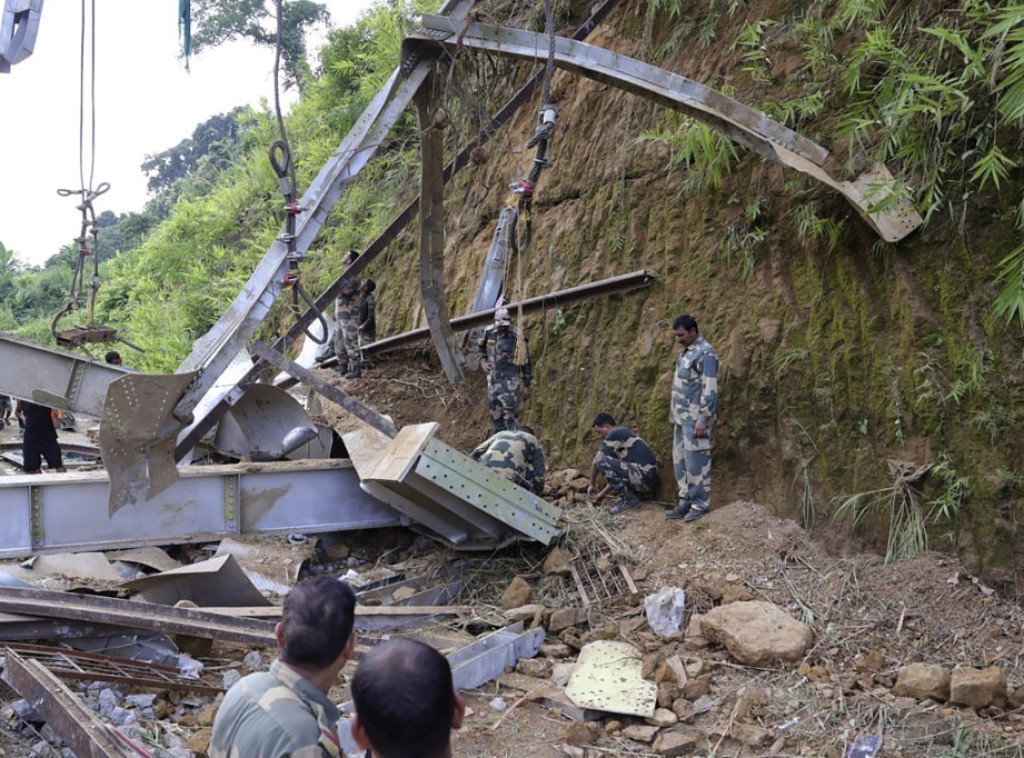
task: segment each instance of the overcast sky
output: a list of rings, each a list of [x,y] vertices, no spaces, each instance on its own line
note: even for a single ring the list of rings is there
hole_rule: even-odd
[[[108,209],[118,214],[142,210],[147,199],[146,178],[139,167],[147,155],[161,152],[190,136],[195,127],[210,117],[244,104],[257,106],[264,97],[272,108],[274,51],[240,42],[224,45],[191,59],[189,74],[178,56],[179,44],[176,17],[179,0],[96,0],[96,149],[93,187],[108,181],[112,189],[93,203],[98,215]],[[34,54],[0,77],[0,241],[24,263],[41,264],[78,235],[81,217],[74,199],[58,197],[57,188],[79,189],[79,112],[81,3],[68,0],[45,0]],[[328,6],[335,26],[350,25],[372,0],[319,0]],[[85,181],[89,183],[87,154]]]

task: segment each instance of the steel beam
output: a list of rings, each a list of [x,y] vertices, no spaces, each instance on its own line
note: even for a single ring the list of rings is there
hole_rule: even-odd
[[[760,155],[807,174],[842,194],[873,229],[888,242],[901,240],[924,222],[908,200],[898,201],[892,175],[880,164],[852,183],[833,178],[823,167],[828,155],[826,149],[761,113],[693,80],[612,51],[578,41],[558,37],[554,45],[555,66],[641,96],[680,111],[707,124]],[[428,15],[421,20],[426,33],[412,35],[403,45],[403,52],[422,55],[421,48],[441,46],[453,51],[464,48],[485,50],[499,55],[534,61],[545,57],[549,47],[548,36],[521,30],[480,23],[456,24],[444,17]],[[893,201],[886,210],[875,210],[886,205],[885,200]]]
[[[316,309],[310,308],[296,320],[287,333],[271,346],[276,350],[283,353],[289,344],[301,337],[305,329],[316,321],[316,313],[327,308],[340,294],[342,279],[349,277],[356,278],[386,248],[419,213],[419,196],[407,205],[379,236],[364,248],[359,258],[340,275],[315,301]],[[444,169],[444,181],[449,181],[464,167],[469,164],[470,156],[476,148],[487,143],[510,118],[526,103],[543,80],[543,72],[539,72],[524,85],[514,95]],[[202,411],[194,411],[195,421],[179,438],[176,457],[179,461],[185,458],[193,447],[227,410],[240,393],[225,390],[221,397],[210,394],[212,402]],[[617,4],[619,0],[606,0],[594,8],[591,16],[574,32],[573,39],[583,40],[598,26]],[[239,386],[243,388],[257,381],[265,363],[251,368],[247,374],[238,380]],[[453,19],[460,16],[460,8],[452,12]]]
[[[656,279],[652,273],[642,270],[524,300],[510,302],[504,307],[517,314],[521,308],[524,316],[580,302],[618,294],[622,294],[652,286]],[[380,340],[362,348],[365,355],[376,355],[407,347],[429,336],[427,328],[421,328]],[[493,324],[495,309],[486,310],[453,319],[451,323],[454,331],[465,331]]]
[[[319,460],[184,468],[179,481],[152,499],[127,506],[108,516],[107,507],[109,480],[105,472],[0,477],[0,558],[26,557],[40,551],[75,550],[98,550],[146,545],[205,541],[246,534],[313,533],[404,525],[410,521],[361,490],[357,473],[346,460]]]
[[[36,660],[25,660],[16,652],[7,649],[5,655],[4,678],[33,708],[70,747],[80,758],[138,758],[139,752],[116,737],[113,731],[63,683]]]
[[[253,646],[272,647],[276,645],[272,623],[227,616],[196,609],[173,607],[140,601],[31,588],[0,587],[0,612],[100,623],[132,629],[143,629],[168,634],[180,634]]]
[[[130,373],[127,369],[110,365],[81,355],[16,338],[6,333],[0,333],[0,393],[17,398],[68,410],[98,419],[102,416],[109,386],[114,381]]]

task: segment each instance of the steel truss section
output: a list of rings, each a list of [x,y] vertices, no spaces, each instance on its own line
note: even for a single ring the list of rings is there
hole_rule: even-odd
[[[438,427],[435,422],[403,428],[382,454],[376,467],[363,478],[363,486],[367,491],[443,537],[459,549],[486,549],[523,535],[547,545],[561,532],[558,522],[561,512],[541,498],[488,469],[433,437]]]
[[[150,500],[123,507],[108,517],[107,507],[109,480],[104,472],[69,473],[44,476],[24,475],[0,478],[0,558],[25,557],[40,551],[73,550],[99,550],[130,546],[204,541],[235,535],[256,534],[313,533],[408,525],[408,519],[362,491],[356,471],[344,460],[316,460],[183,468],[179,481]]]
[[[0,392],[14,397],[72,411],[98,419],[102,417],[109,386],[114,381],[130,373],[127,369],[110,365],[73,353],[18,339],[0,332]]]
[[[842,194],[873,229],[888,242],[900,241],[924,222],[910,202],[897,196],[893,178],[884,165],[877,165],[853,182],[835,180],[823,167],[828,156],[826,149],[761,113],[693,80],[594,45],[559,37],[554,44],[555,66],[658,102],[706,123],[735,141],[761,155],[809,175]],[[463,48],[479,49],[510,57],[534,61],[546,57],[550,41],[545,35],[487,24],[454,22],[442,16],[426,15],[421,22],[427,33],[410,36],[403,45],[404,54],[421,54],[421,49],[442,46],[453,51]]]
[[[75,755],[85,758],[137,758],[140,754],[133,746],[121,740],[115,731],[104,722],[65,685],[38,661],[23,658],[14,651],[7,650],[5,656],[4,678],[14,688],[72,749]]]

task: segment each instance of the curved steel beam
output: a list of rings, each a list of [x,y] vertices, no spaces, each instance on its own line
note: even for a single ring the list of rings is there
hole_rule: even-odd
[[[852,183],[833,178],[823,167],[828,155],[826,149],[763,114],[695,81],[638,60],[589,44],[559,37],[555,41],[555,65],[560,68],[646,98],[680,111],[713,127],[740,144],[765,157],[807,174],[844,195],[858,212],[881,237],[891,242],[900,240],[922,224],[922,220],[908,201],[896,201],[894,180],[884,165],[879,164]],[[546,59],[549,41],[545,35],[482,23],[460,23],[441,16],[423,16],[422,25],[426,32],[408,37],[403,45],[403,53],[422,54],[422,48],[468,48],[484,50],[500,55],[527,60]]]

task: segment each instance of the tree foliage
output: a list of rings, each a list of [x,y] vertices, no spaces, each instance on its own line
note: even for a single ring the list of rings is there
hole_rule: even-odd
[[[245,127],[244,115],[250,111],[247,107],[239,106],[229,112],[216,115],[197,126],[190,137],[162,152],[147,156],[140,169],[148,176],[147,188],[151,192],[159,192],[169,189],[175,182],[195,173],[201,166],[211,178],[227,167],[237,154],[241,134]]]
[[[237,39],[248,39],[258,45],[277,48],[277,3],[273,0],[192,0],[192,18],[195,25],[192,35],[192,50],[197,55],[204,49]],[[281,52],[285,87],[304,86],[311,76],[307,59],[306,35],[310,27],[318,23],[328,23],[331,17],[325,5],[307,0],[290,0],[282,5]]]

